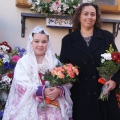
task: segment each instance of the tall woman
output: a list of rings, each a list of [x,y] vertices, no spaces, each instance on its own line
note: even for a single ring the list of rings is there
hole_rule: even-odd
[[[83,3],[76,11],[74,15],[73,22],[73,32],[65,36],[62,40],[62,46],[61,50],[60,59],[63,63],[71,63],[75,65],[79,66],[79,70],[80,72],[79,77],[79,81],[73,83],[73,86],[71,90],[71,95],[73,102],[73,120],[120,120],[120,111],[118,107],[116,98],[115,93],[115,89],[117,85],[120,80],[120,72],[117,72],[106,84],[110,85],[105,93],[110,92],[109,99],[108,101],[104,101],[98,100],[101,90],[102,86],[98,81],[99,76],[98,72],[96,68],[100,65],[101,54],[105,53],[105,50],[107,50],[111,43],[115,50],[117,49],[115,45],[114,40],[113,34],[108,31],[100,29],[101,25],[100,18],[100,12],[99,8],[96,4],[90,3]]]

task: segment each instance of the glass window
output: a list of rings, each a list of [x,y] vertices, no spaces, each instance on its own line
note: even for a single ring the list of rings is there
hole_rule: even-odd
[[[118,1],[119,0],[95,0],[95,3],[99,4],[112,5],[117,5]]]
[[[118,4],[118,0],[95,0],[95,3],[98,4],[111,5],[117,5]],[[80,4],[82,1],[84,0],[80,0]]]

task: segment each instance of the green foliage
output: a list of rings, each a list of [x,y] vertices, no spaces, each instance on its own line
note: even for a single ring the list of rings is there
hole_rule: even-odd
[[[46,0],[38,2],[37,0],[30,0],[33,2],[29,4],[33,5],[32,6],[30,9],[33,11],[38,12],[36,13],[46,14],[44,15],[55,14],[53,13],[57,14],[61,14],[59,15],[66,14],[73,15],[75,11],[76,7],[78,7],[80,1],[79,0],[75,0],[71,1],[72,0],[67,0],[66,2],[63,0],[60,1],[62,2],[60,3],[59,7],[54,5],[55,2],[60,2],[59,0],[53,0],[48,3],[47,4]],[[54,3],[53,11],[50,11],[50,8]],[[67,8],[64,6],[65,4],[67,7]]]
[[[5,102],[6,103],[3,99],[0,98],[0,110],[3,110],[5,106]]]
[[[58,55],[55,53],[56,58],[59,60],[60,60],[60,55]]]
[[[61,79],[56,76],[52,76],[50,72],[46,72],[46,74],[44,74],[44,78],[45,80],[50,82],[50,85],[51,87],[56,86],[60,86],[64,84],[71,83],[69,82],[74,82],[78,79],[76,77],[73,79],[68,76],[64,77],[66,78]]]
[[[66,13],[70,13],[68,14],[73,15],[75,11],[75,8],[72,6],[77,6],[79,4],[79,0],[73,0],[73,3],[71,0],[67,0],[66,3],[67,6],[68,4],[69,8]]]
[[[50,84],[48,85],[53,86],[61,86],[61,85],[69,83],[74,82],[77,80],[77,76],[79,75],[78,67],[77,66],[73,66],[70,62],[69,64],[59,65],[55,67],[52,71],[48,71],[43,75],[45,80],[49,82]]]
[[[107,53],[111,53],[115,52],[112,46],[112,44],[110,44],[110,46],[108,50],[106,50]]]
[[[99,75],[106,79],[107,80],[108,80],[119,70],[119,66],[117,65],[116,64],[114,61],[110,60],[111,61],[107,61],[101,64],[101,66],[96,69],[99,71]]]

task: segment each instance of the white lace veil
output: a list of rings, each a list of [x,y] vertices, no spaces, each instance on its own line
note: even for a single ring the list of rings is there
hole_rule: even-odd
[[[27,44],[27,52],[29,59],[29,65],[30,75],[33,75],[31,76],[32,78],[30,79],[35,79],[35,77],[38,73],[38,67],[35,55],[33,50],[32,47],[31,43],[33,40],[32,34],[35,33],[39,33],[43,31],[44,31],[45,34],[49,36],[48,32],[42,27],[40,26],[36,26],[38,27],[34,28],[32,32],[30,33]],[[50,39],[48,42],[47,50],[45,54],[45,56],[42,63],[40,70],[41,73],[44,73],[47,69],[51,70],[58,64],[58,60],[55,58],[55,54],[50,43]]]

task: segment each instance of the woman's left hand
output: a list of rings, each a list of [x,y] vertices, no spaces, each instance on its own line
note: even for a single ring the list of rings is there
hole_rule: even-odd
[[[110,79],[110,80],[105,83],[105,85],[108,85],[108,87],[104,94],[106,94],[112,90],[116,87],[116,82]]]
[[[47,94],[47,97],[52,100],[56,99],[61,93],[61,89],[56,87],[51,87],[50,90],[49,94]]]

